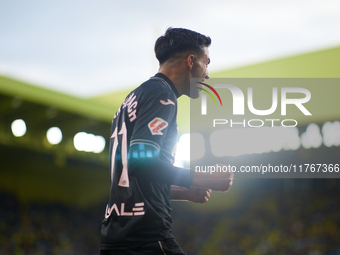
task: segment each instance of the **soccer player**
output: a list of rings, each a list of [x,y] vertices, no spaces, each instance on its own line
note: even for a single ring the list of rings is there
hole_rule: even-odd
[[[101,254],[185,254],[175,240],[171,232],[171,208],[170,199],[177,199],[203,203],[207,202],[210,196],[211,190],[227,191],[231,185],[233,178],[231,174],[216,178],[201,178],[200,173],[191,176],[190,170],[173,166],[174,158],[174,149],[177,139],[177,125],[176,121],[177,107],[177,98],[182,95],[186,95],[196,99],[199,95],[199,91],[196,87],[190,88],[190,78],[199,78],[203,81],[209,77],[207,69],[210,60],[208,48],[211,43],[211,38],[190,30],[179,28],[168,28],[164,36],[158,38],[155,44],[155,53],[160,65],[159,72],[129,94],[113,118],[110,143],[111,171],[111,184],[110,197],[106,209],[101,232]]]

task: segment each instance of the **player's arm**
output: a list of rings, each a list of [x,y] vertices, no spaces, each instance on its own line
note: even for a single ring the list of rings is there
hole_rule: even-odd
[[[228,191],[231,186],[233,182],[233,174],[229,172],[225,173],[216,173],[212,175],[208,173],[191,173],[190,175],[190,170],[182,168],[176,167],[159,159],[158,157],[153,157],[149,158],[130,158],[129,163],[129,168],[134,176],[141,179],[146,179],[151,182],[166,183],[166,184],[175,185],[188,188],[193,187],[204,189],[209,189],[219,191]],[[133,152],[135,148],[135,155],[140,155],[141,153],[136,146],[131,146]],[[143,148],[148,147],[144,145]],[[184,196],[185,194],[180,195]]]
[[[138,178],[152,182],[169,184],[189,188],[192,186],[198,188],[213,189],[211,190],[225,191],[229,189],[232,183],[232,178],[228,175],[218,178],[214,178],[210,175],[203,175],[200,173],[195,173],[194,178],[190,175],[190,170],[173,166],[173,165],[160,159],[159,154],[165,137],[168,130],[168,125],[176,115],[176,108],[175,104],[169,104],[165,105],[161,103],[169,100],[176,101],[176,98],[171,98],[170,94],[161,94],[157,97],[149,99],[149,104],[137,110],[137,117],[135,126],[130,143],[128,166],[130,174]],[[162,128],[155,133],[151,127],[154,120],[159,120],[155,125],[158,125]]]
[[[152,182],[154,182],[181,186],[190,188],[193,179],[190,175],[190,170],[173,166],[170,162],[166,161],[160,159],[160,155],[163,144],[171,123],[176,120],[176,98],[172,93],[162,92],[158,94],[156,90],[153,95],[146,95],[143,102],[140,103],[137,112],[137,117],[129,146],[128,166],[129,172],[132,176]],[[164,104],[164,102],[171,102],[173,103]]]
[[[193,187],[206,188],[207,188],[218,191],[228,191],[232,185],[233,184],[234,174],[230,171],[226,171],[228,172],[221,172],[212,174],[208,173],[199,172],[195,172],[192,184]]]
[[[207,188],[218,191],[228,191],[232,185],[233,181],[233,177],[228,177],[230,176],[219,178],[213,178],[209,176],[205,175],[201,175],[203,176],[193,178],[192,187]]]
[[[193,179],[190,174],[190,170],[182,168],[176,167],[162,160],[157,156],[158,152],[156,148],[147,142],[134,144],[130,146],[130,156],[128,162],[129,170],[131,174],[139,179],[143,179],[152,182],[168,184],[172,185],[176,185],[189,188],[192,185]],[[143,155],[142,157],[139,155]]]
[[[173,185],[171,187],[171,198],[172,200],[183,201],[189,201],[197,203],[204,203],[208,202],[211,193],[211,189],[202,188],[194,187],[190,187],[189,189]]]

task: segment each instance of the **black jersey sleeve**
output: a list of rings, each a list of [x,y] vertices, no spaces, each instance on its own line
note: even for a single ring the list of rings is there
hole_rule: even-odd
[[[171,91],[151,95],[144,98],[140,108],[137,109],[137,117],[131,138],[129,148],[128,166],[130,174],[140,179],[146,179],[151,182],[155,182],[190,187],[192,182],[190,175],[190,170],[176,167],[171,164],[169,160],[165,160],[172,152],[172,150],[176,143],[177,131],[176,117],[177,111],[177,99]]]
[[[134,152],[136,154],[145,153],[139,150],[138,145],[134,145],[130,148],[132,156],[129,160],[129,171],[131,171],[131,174],[139,179],[143,179],[152,182],[163,183],[172,185],[176,185],[189,188],[192,184],[192,180],[189,169],[180,168],[176,167],[171,164],[159,159],[158,157],[147,157],[143,158],[133,157]],[[154,148],[146,144],[144,148],[147,150]]]
[[[176,123],[177,105],[177,101],[175,97],[171,93],[165,92],[149,95],[144,97],[137,110],[137,118],[134,127],[130,142],[131,144],[143,140],[150,141],[153,145],[159,149],[163,147],[164,139],[169,136],[168,132],[172,132],[173,125],[177,125]],[[174,144],[176,141],[167,141]]]

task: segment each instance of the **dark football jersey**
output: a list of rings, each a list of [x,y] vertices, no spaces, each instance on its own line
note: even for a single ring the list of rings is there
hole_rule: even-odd
[[[112,123],[110,145],[111,185],[110,198],[105,211],[105,218],[102,225],[101,236],[101,249],[123,249],[142,243],[173,238],[171,231],[171,212],[170,197],[172,184],[190,187],[192,181],[189,170],[173,167],[175,146],[177,141],[177,125],[176,121],[178,92],[171,81],[164,74],[158,73],[129,94],[115,115]]]

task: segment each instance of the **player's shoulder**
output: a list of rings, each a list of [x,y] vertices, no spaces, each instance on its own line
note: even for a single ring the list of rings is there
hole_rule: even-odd
[[[150,98],[150,99],[161,98],[165,97],[177,102],[177,98],[175,93],[168,82],[163,79],[159,77],[153,76],[155,77],[152,77],[148,80],[143,83],[135,90],[135,94],[139,94],[143,97],[147,99]]]

